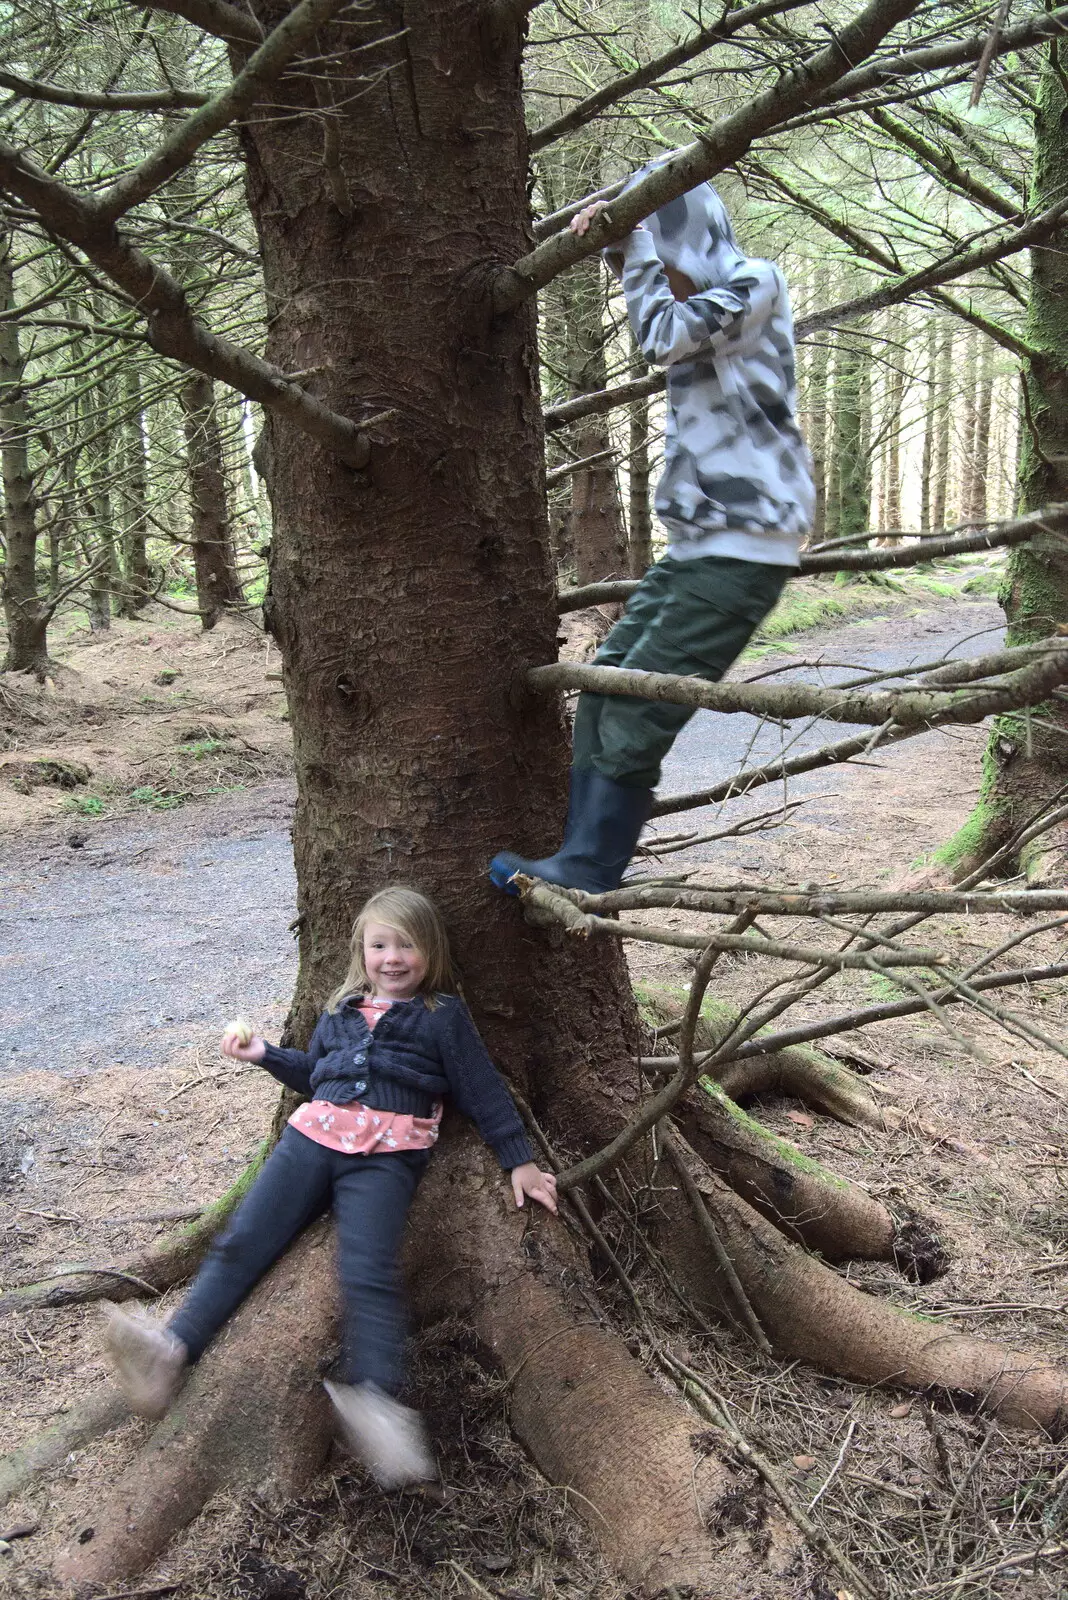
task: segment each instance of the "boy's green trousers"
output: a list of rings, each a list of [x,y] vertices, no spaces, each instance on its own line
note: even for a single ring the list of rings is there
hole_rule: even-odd
[[[668,556],[650,568],[594,659],[593,663],[716,680],[723,676],[777,600],[793,568],[710,556],[685,561]],[[682,706],[627,697],[581,693],[574,722],[572,766],[593,769],[627,787],[654,789],[660,780],[661,762],[694,710]]]

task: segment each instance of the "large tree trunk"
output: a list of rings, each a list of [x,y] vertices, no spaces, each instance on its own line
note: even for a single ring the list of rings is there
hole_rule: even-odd
[[[0,446],[4,489],[3,522],[6,551],[3,573],[3,602],[8,641],[4,670],[32,673],[43,679],[48,669],[47,630],[52,611],[38,592],[36,569],[37,533],[34,487],[29,458],[30,418],[22,388],[24,361],[20,349],[17,322],[0,319]],[[0,311],[10,314],[16,306],[10,233],[0,231]]]

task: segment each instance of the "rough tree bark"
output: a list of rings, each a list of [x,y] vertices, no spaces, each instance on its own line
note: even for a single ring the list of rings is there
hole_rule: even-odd
[[[125,377],[125,396],[128,415],[124,431],[124,442],[126,469],[122,481],[122,581],[116,599],[116,609],[122,617],[132,618],[148,602],[151,585],[151,572],[147,551],[147,519],[148,477],[143,413],[141,405],[140,373],[136,364],[131,363]]]
[[[842,337],[836,365],[835,398],[835,467],[838,480],[836,537],[863,534],[870,526],[871,504],[871,481],[870,458],[865,439],[867,414],[870,403],[870,359],[866,341],[847,335]]]
[[[648,396],[643,396],[632,402],[629,408],[629,444],[628,461],[629,483],[629,509],[627,549],[627,565],[631,577],[640,578],[652,563],[653,522],[651,500],[651,473],[649,439],[650,406]],[[645,376],[647,368],[632,337],[632,377]]]
[[[1036,352],[1023,371],[1019,500],[1022,511],[1033,510],[1068,492],[1068,229],[1063,225],[1045,248],[1032,250],[1027,337]],[[1007,840],[1015,828],[1068,779],[1068,706],[1058,698],[1036,709],[1038,714],[999,717],[985,752],[980,800],[965,825],[938,850],[935,861],[956,879],[970,872]],[[1008,644],[1024,644],[1059,630],[1068,620],[1068,544],[1061,538],[1043,535],[1011,551],[1000,598],[1005,611]],[[1068,95],[1065,90],[1063,50],[1056,42],[1050,44],[1039,82],[1031,202],[1039,208],[1068,184]],[[1005,863],[1009,874],[1021,867],[1035,886],[1064,882],[1065,831],[1059,827],[1027,847],[1022,860]]]
[[[2,459],[4,502],[3,524],[6,552],[3,573],[3,602],[8,641],[4,670],[30,673],[42,679],[48,673],[47,631],[52,609],[38,591],[36,571],[37,533],[34,483],[29,457],[30,415],[22,389],[24,362],[19,343],[18,324],[12,320],[0,320],[0,452]],[[0,311],[11,313],[16,305],[11,232],[0,231]]]
[[[235,564],[231,535],[228,499],[213,381],[204,374],[190,372],[179,392],[185,437],[191,512],[190,543],[193,555],[198,607],[204,631],[212,629],[227,606],[241,605],[244,599]]]

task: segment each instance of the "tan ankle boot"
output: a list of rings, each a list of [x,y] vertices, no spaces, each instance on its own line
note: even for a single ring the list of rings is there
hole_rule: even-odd
[[[337,1413],[341,1434],[347,1446],[366,1465],[382,1489],[396,1489],[438,1478],[436,1464],[426,1439],[425,1428],[419,1413],[401,1404],[372,1383],[349,1385],[326,1381],[324,1385]]]
[[[162,1324],[150,1318],[143,1312],[129,1312],[113,1304],[106,1304],[105,1311],[104,1344],[115,1366],[117,1380],[133,1411],[144,1417],[157,1418],[164,1416],[180,1384],[187,1364],[187,1347]]]

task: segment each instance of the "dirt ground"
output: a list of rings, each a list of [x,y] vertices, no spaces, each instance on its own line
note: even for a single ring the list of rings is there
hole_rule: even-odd
[[[39,882],[43,861],[133,853],[144,829],[173,870],[153,880],[161,904],[182,881],[193,844],[285,832],[288,729],[265,641],[248,622],[227,622],[206,637],[170,616],[65,645],[65,671],[41,694],[0,678],[0,823],[11,884]],[[870,1292],[942,1323],[1066,1362],[1068,1346],[1068,1062],[1054,1050],[956,1009],[951,1035],[929,1014],[840,1036],[830,1044],[891,1103],[945,1126],[960,1148],[908,1132],[877,1136],[780,1101],[752,1108],[773,1131],[889,1204],[909,1204],[937,1223],[951,1256],[948,1273],[921,1288],[882,1264],[853,1264],[847,1276]],[[620,1237],[635,1280],[655,1305],[660,1343],[700,1370],[728,1401],[740,1429],[775,1460],[800,1505],[819,1499],[813,1515],[891,1598],[1068,1597],[1068,1450],[906,1394],[849,1383],[760,1357],[734,1334],[718,1347],[688,1331],[670,1296]],[[508,1431],[506,1390],[458,1327],[438,1327],[417,1339],[415,1401],[427,1410],[442,1462],[445,1497],[381,1496],[341,1454],[296,1506],[217,1499],[153,1571],[118,1592],[271,1600],[474,1595],[502,1600],[623,1600],[624,1590],[600,1562],[564,1491],[543,1482]],[[185,1018],[147,1069],[128,1052],[55,1069],[31,1051],[0,1060],[0,1256],[5,1284],[25,1283],[66,1264],[115,1265],[228,1187],[260,1140],[276,1097],[272,1081],[217,1056],[220,1017]],[[931,735],[881,753],[872,764],[820,776],[820,798],[775,831],[703,852],[697,881],[877,885],[945,838],[975,802],[982,730]],[[14,1448],[106,1380],[97,1342],[98,1310],[89,1308],[6,1316],[0,1358],[4,1448]],[[0,1589],[37,1596],[53,1592],[45,1575],[52,1550],[90,1522],[100,1484],[133,1454],[148,1425],[131,1420],[0,1510]],[[845,1596],[840,1575],[801,1550],[774,1592],[744,1579],[761,1539],[760,1513],[725,1507],[715,1530],[741,1595]],[[871,641],[920,648],[941,614],[937,603],[924,612],[803,636],[797,655],[864,650]],[[963,964],[1022,930],[1020,918],[982,924],[960,916],[926,926],[923,937]],[[1055,1040],[1068,1036],[1068,982],[992,997]],[[791,1013],[791,1022],[889,998],[884,978],[851,972]],[[726,957],[716,970],[716,997],[742,1003],[773,975],[766,959]],[[683,951],[646,944],[631,948],[635,977],[678,987],[690,977]],[[601,1308],[655,1371],[654,1352],[628,1323],[627,1304],[610,1278],[599,1286]],[[1063,959],[1063,929],[1041,933],[997,965]],[[88,779],[67,789],[34,781],[35,761],[88,765]],[[281,1027],[287,994],[277,982],[258,1017],[268,1033]],[[43,985],[41,1011],[61,1029],[63,998]],[[776,934],[819,943],[811,927],[775,922]],[[218,935],[202,959],[215,967],[231,959]],[[684,856],[664,858],[663,870],[686,870]]]

